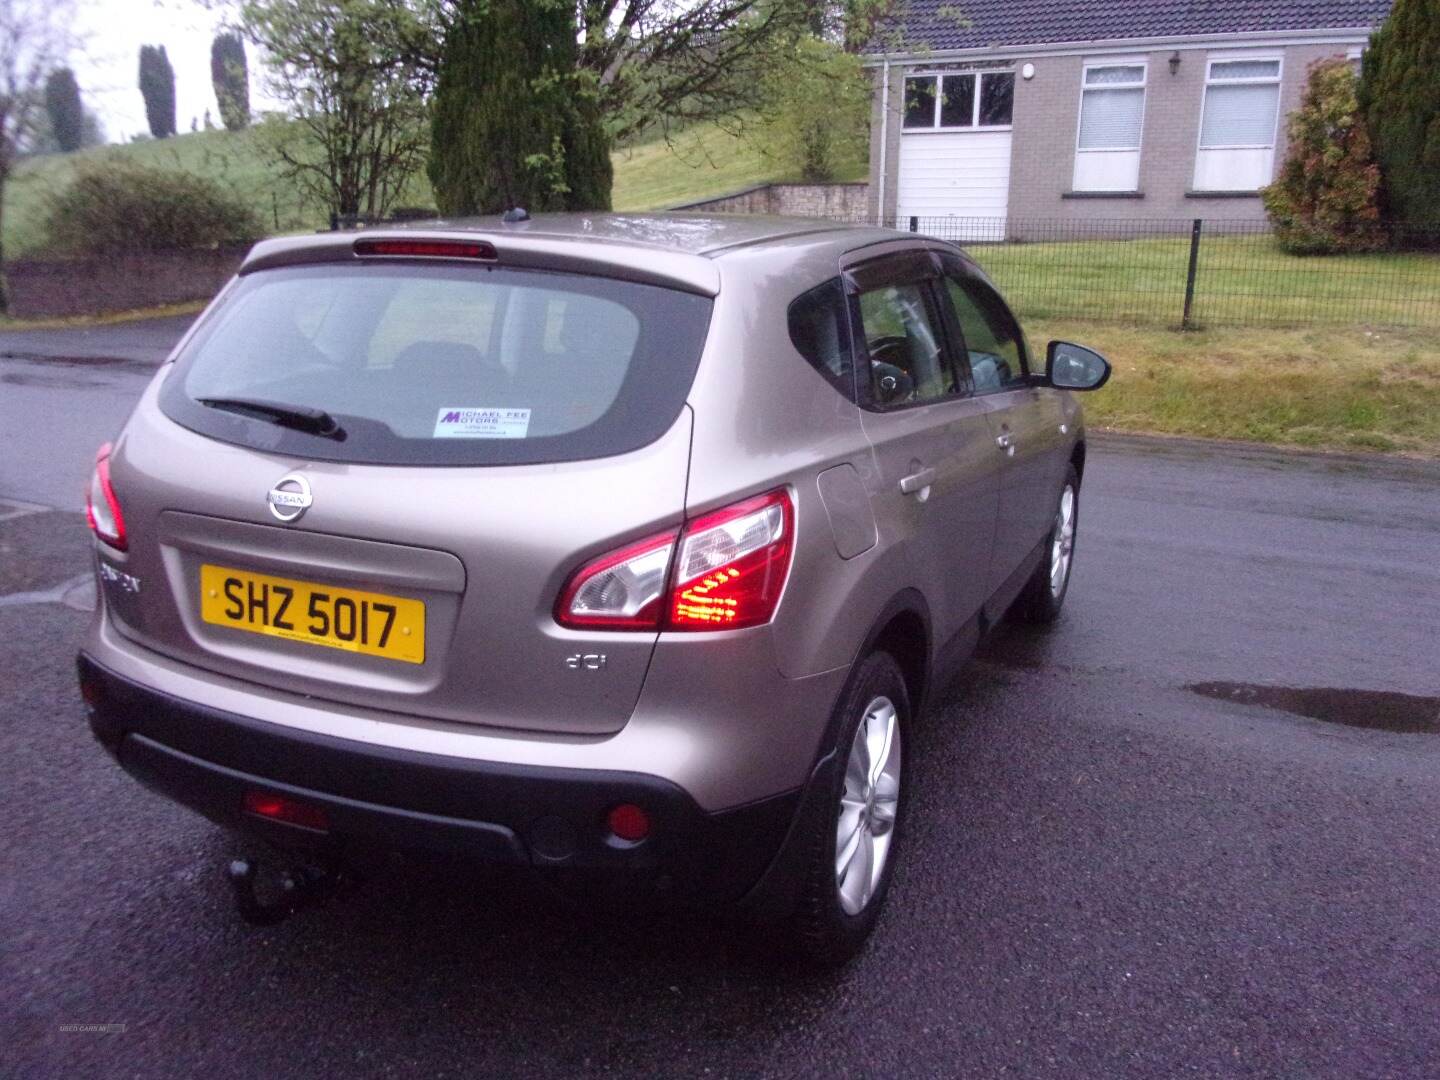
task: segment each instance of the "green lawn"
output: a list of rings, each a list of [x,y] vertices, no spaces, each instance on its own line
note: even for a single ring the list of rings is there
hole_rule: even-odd
[[[5,188],[4,241],[7,258],[43,247],[49,196],[63,189],[80,165],[114,154],[145,165],[182,170],[205,176],[239,194],[253,206],[268,230],[285,231],[319,226],[325,215],[304,206],[263,157],[259,143],[264,136],[258,128],[236,133],[221,131],[185,134],[164,140],[156,140],[67,154],[47,155],[22,162]]]
[[[1380,330],[1335,326],[1285,329],[1221,328],[1183,334],[1155,328],[1062,319],[1026,319],[1026,332],[1037,352],[1050,339],[1072,340],[1097,348],[1111,360],[1115,373],[1105,388],[1083,397],[1089,424],[1116,431],[1245,440],[1318,449],[1396,452],[1425,458],[1440,458],[1440,336],[1432,329]]]
[[[1267,234],[1202,237],[1191,325],[1306,325],[1316,323],[1440,328],[1440,254],[1390,254],[1298,257],[1284,253]],[[1140,240],[1093,240],[972,245],[968,248],[1022,313],[1032,317],[1094,318],[1172,327],[1180,326],[1183,309],[1190,242],[1188,235]]]
[[[238,193],[252,205],[268,230],[280,232],[323,227],[327,215],[319,207],[305,206],[266,157],[261,141],[267,136],[258,127],[239,133],[220,131],[183,134],[170,139],[143,142],[64,155],[49,155],[22,162],[5,188],[4,239],[6,253],[10,258],[42,247],[49,195],[62,189],[80,165],[111,154],[149,165],[183,170],[203,175]],[[654,209],[694,201],[786,177],[784,168],[762,154],[753,140],[707,124],[678,133],[669,141],[660,139],[615,151],[614,206],[622,210]],[[414,179],[401,202],[415,206],[434,205],[428,181],[423,175]],[[863,178],[866,166],[864,160],[847,162],[845,179]]]
[[[639,210],[671,206],[697,201],[768,182],[791,179],[782,164],[766,157],[751,140],[706,124],[675,135],[668,144],[663,138],[612,154],[615,167],[614,209]],[[868,159],[863,155],[843,163],[839,180],[864,180],[868,169]]]

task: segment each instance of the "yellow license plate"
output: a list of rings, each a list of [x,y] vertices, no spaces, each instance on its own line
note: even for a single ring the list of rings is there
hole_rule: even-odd
[[[201,566],[201,616],[206,623],[416,664],[424,663],[425,607],[420,601],[260,574],[206,564]]]

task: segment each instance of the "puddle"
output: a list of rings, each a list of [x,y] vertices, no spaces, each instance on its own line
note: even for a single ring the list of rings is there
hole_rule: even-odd
[[[93,611],[96,604],[96,596],[93,575],[87,572],[48,589],[31,590],[0,595],[0,609],[38,604],[61,604],[79,611]]]
[[[28,387],[55,388],[64,389],[96,387],[106,385],[98,380],[48,374],[26,374],[6,373],[0,375],[0,384]]]
[[[1207,697],[1279,710],[1331,723],[1392,732],[1440,734],[1440,698],[1416,696],[1392,692],[1326,688],[1288,688],[1224,682],[1190,684],[1187,689]]]

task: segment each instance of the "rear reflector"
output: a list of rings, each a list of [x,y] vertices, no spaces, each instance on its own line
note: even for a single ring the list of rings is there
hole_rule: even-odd
[[[321,832],[329,831],[328,814],[323,808],[278,795],[250,789],[244,795],[244,811],[255,816]]]
[[[86,706],[92,709],[97,709],[102,705],[104,698],[103,688],[86,667],[82,666],[79,684],[82,700]]]
[[[488,242],[437,240],[362,240],[355,241],[354,250],[357,256],[424,257],[495,260],[499,257],[494,246]]]
[[[610,810],[607,816],[607,825],[614,836],[622,840],[633,843],[645,839],[650,832],[650,822],[645,810],[634,804],[627,803],[617,805]]]

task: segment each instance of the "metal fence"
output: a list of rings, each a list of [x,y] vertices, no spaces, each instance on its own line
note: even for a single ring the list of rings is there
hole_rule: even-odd
[[[1265,222],[1206,219],[1145,220],[1139,219],[1039,220],[915,216],[887,225],[960,243],[987,270],[1022,315],[1032,318],[1059,317],[1130,322],[1173,327],[1351,325],[1440,329],[1440,232],[1394,235],[1394,249],[1377,253],[1312,256],[1292,256],[1280,248]]]

